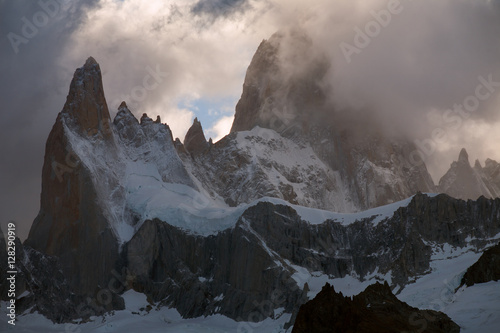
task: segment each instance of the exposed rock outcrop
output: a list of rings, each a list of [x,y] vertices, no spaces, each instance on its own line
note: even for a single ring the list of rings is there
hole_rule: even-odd
[[[483,283],[491,281],[500,281],[500,243],[495,246],[491,247],[482,254],[478,261],[468,268],[461,281],[460,286],[466,285],[468,287],[478,283]]]
[[[187,132],[185,136],[184,143],[184,148],[190,153],[195,155],[204,152],[208,149],[209,145],[204,135],[202,127],[200,122],[195,118],[193,123]]]
[[[335,292],[334,287],[327,283],[315,298],[301,306],[293,328],[292,333],[322,332],[326,333],[345,332],[373,333],[406,332],[436,332],[445,333],[460,332],[460,328],[448,316],[441,312],[430,310],[420,310],[398,300],[392,293],[388,285],[377,283],[369,286],[362,292],[352,298],[344,296],[340,293]]]
[[[72,81],[70,87],[65,106],[62,112],[68,115],[68,120],[72,121],[76,124],[83,135],[100,135],[110,141],[112,135],[109,130],[110,120],[110,116],[104,93],[100,67],[93,57],[89,57],[84,65],[76,70]]]
[[[290,267],[285,268],[275,262],[276,258],[269,256],[258,235],[250,231],[247,223],[242,219],[234,229],[228,230],[213,236],[205,237],[190,235],[159,220],[153,220],[145,223],[126,246],[127,266],[132,275],[136,277],[133,283],[134,289],[145,293],[155,301],[175,308],[185,317],[195,317],[220,313],[234,319],[247,321],[250,314],[254,311],[258,304],[265,303],[273,293],[280,292],[281,297],[279,305],[285,307],[286,311],[292,312],[302,293],[291,276],[294,271]],[[272,316],[274,307],[267,305],[261,319]]]

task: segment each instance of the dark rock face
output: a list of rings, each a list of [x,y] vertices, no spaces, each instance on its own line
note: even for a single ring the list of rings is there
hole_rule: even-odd
[[[296,304],[301,302],[302,292],[291,277],[294,271],[277,256],[270,255],[262,245],[260,235],[254,232],[245,220],[241,219],[235,227],[213,236],[205,237],[190,235],[159,220],[147,221],[124,249],[127,260],[127,267],[135,278],[133,285],[134,289],[145,293],[155,301],[162,301],[163,305],[173,306],[185,317],[195,317],[219,313],[238,320],[248,321],[251,314],[261,304],[270,301],[272,295],[281,295],[273,306],[266,305],[260,313],[260,321],[273,315],[274,307],[285,307],[286,311],[291,312]]]
[[[54,322],[60,323],[81,317],[76,309],[77,305],[84,302],[83,297],[74,294],[62,270],[57,258],[45,255],[27,246],[22,246],[19,242],[15,252],[19,252],[16,258],[16,270],[18,271],[16,283],[16,289],[17,296],[24,294],[26,295],[17,300],[18,313],[21,313],[31,308],[32,312],[36,311],[42,314]]]
[[[40,313],[55,323],[63,323],[78,319],[88,320],[90,316],[102,315],[110,311],[124,308],[124,301],[117,293],[108,293],[112,297],[103,301],[98,295],[101,288],[96,288],[91,297],[85,297],[78,293],[70,283],[63,270],[57,257],[46,255],[26,245],[22,245],[20,241],[16,239],[15,245],[16,251],[15,269],[8,269],[16,272],[16,311],[18,315],[27,311]],[[0,285],[0,290],[4,291],[8,289],[4,279]],[[5,291],[2,296],[2,300],[10,299]],[[6,272],[2,269],[2,274]]]
[[[77,69],[72,80],[63,113],[68,114],[75,123],[78,124],[83,134],[88,134],[93,135],[98,134],[107,139],[111,139],[111,134],[109,130],[110,117],[104,93],[100,67],[93,57],[89,57],[83,67]]]
[[[275,33],[269,40],[264,40],[259,46],[247,70],[242,95],[236,106],[235,118],[230,132],[250,130],[256,126],[273,129],[280,133],[285,133],[290,135],[308,132],[311,124],[324,119],[322,112],[327,99],[322,86],[322,81],[330,66],[325,56],[311,54],[312,40],[303,30],[296,28]]]
[[[441,194],[433,198],[420,194],[415,196],[409,205],[401,208],[392,216],[374,227],[372,223],[373,218],[368,218],[346,226],[334,221],[327,221],[316,226],[303,221],[291,207],[262,202],[246,210],[234,228],[206,237],[191,235],[160,220],[147,221],[125,247],[124,252],[127,267],[135,278],[132,284],[137,291],[144,292],[154,300],[178,309],[183,316],[190,317],[220,313],[234,319],[247,321],[258,308],[261,320],[272,315],[273,309],[283,307],[288,312],[295,312],[305,299],[303,291],[298,282],[305,282],[291,265],[303,266],[310,271],[319,271],[334,277],[341,277],[354,272],[362,278],[378,269],[382,275],[392,270],[392,285],[405,285],[413,277],[424,274],[428,271],[432,249],[431,244],[448,243],[453,246],[465,246],[467,237],[474,235],[479,239],[486,239],[500,232],[500,199],[463,202]],[[486,241],[474,244],[478,247],[486,245]],[[259,310],[259,304],[265,304],[264,310]]]
[[[326,284],[318,295],[312,300],[301,306],[291,333],[303,333],[315,332],[319,333],[350,332],[370,333],[379,332],[443,332],[459,332],[460,328],[445,314],[431,310],[421,310],[411,307],[405,303],[398,300],[392,293],[388,285],[378,283],[368,286],[365,291],[351,298],[345,297],[340,293],[335,292],[333,286]]]
[[[98,64],[90,57],[84,66],[76,70],[64,108],[58,116],[47,140],[42,175],[42,188],[40,210],[33,224],[26,242],[28,246],[47,255],[58,257],[63,271],[73,291],[84,295],[92,294],[97,286],[105,286],[118,258],[118,244],[101,207],[93,179],[93,173],[86,164],[82,163],[69,142],[67,127],[85,137],[94,137],[108,147],[111,154],[116,150],[110,126],[109,114],[103,92],[101,73]]]
[[[500,280],[500,243],[484,252],[476,263],[475,263],[470,267],[467,270],[461,281],[460,286],[465,285],[468,287],[478,283],[483,283],[491,281],[496,281]]]
[[[184,141],[184,147],[189,153],[196,154],[202,153],[208,149],[209,145],[205,138],[201,124],[196,117],[193,123],[186,134]]]

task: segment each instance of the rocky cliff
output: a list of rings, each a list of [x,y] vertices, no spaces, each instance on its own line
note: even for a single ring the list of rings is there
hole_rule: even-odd
[[[118,241],[108,222],[107,212],[97,187],[100,181],[108,181],[108,176],[114,170],[99,170],[100,174],[90,165],[81,160],[82,156],[76,151],[77,145],[72,138],[76,136],[90,140],[98,140],[101,146],[112,155],[116,154],[116,147],[110,126],[110,118],[103,90],[100,68],[93,58],[89,58],[83,67],[77,69],[72,80],[66,103],[59,114],[47,140],[42,175],[42,187],[40,211],[31,228],[26,244],[36,250],[48,255],[58,257],[63,271],[72,289],[83,294],[93,294],[97,286],[105,286],[108,282],[110,270],[114,267],[118,257]]]
[[[126,264],[134,278],[133,285],[136,290],[143,292],[157,302],[177,308],[183,316],[190,317],[220,313],[235,319],[246,321],[257,310],[261,319],[272,317],[274,309],[284,308],[286,312],[293,312],[306,298],[309,272],[321,273],[331,277],[358,276],[361,280],[375,272],[382,276],[389,275],[392,287],[403,287],[416,277],[429,273],[433,254],[444,244],[459,248],[469,246],[481,248],[490,243],[486,240],[500,232],[500,200],[482,199],[476,202],[466,202],[443,195],[434,197],[418,194],[407,205],[396,209],[386,217],[377,219],[377,215],[359,219],[348,224],[333,219],[314,225],[306,222],[292,207],[263,202],[249,208],[243,213],[234,227],[214,235],[204,237],[191,234],[171,226],[166,222],[158,220],[146,221],[125,248]],[[259,309],[261,304],[265,304],[264,310]]]
[[[450,332],[460,332],[460,328],[448,316],[441,312],[429,310],[421,310],[409,306],[395,297],[387,284],[376,283],[366,288],[366,290],[352,298],[343,296],[341,292],[337,293],[332,285],[326,284],[318,295],[312,300],[301,306],[292,333],[321,332],[327,333],[344,332],[374,333],[405,332]]]
[[[189,129],[184,139],[184,147],[187,151],[191,153],[196,154],[202,153],[208,149],[209,145],[205,138],[201,124],[196,117],[192,125]]]

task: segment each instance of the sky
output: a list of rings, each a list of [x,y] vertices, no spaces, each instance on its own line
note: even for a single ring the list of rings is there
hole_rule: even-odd
[[[88,56],[93,56],[101,66],[106,97],[113,118],[120,101],[125,100],[137,118],[144,113],[155,119],[157,114],[170,126],[175,137],[182,139],[196,116],[200,120],[207,136],[216,141],[229,132],[247,68],[260,42],[277,31],[299,26],[312,38],[311,59],[323,57],[332,63],[323,83],[338,110],[349,110],[359,117],[373,117],[388,130],[407,135],[420,146],[435,182],[443,175],[462,147],[467,148],[472,163],[477,157],[483,165],[486,158],[500,159],[500,0],[444,0],[438,1],[384,0],[165,0],[161,1],[121,0],[39,0],[0,0],[0,132],[2,161],[0,165],[0,226],[11,220],[17,221],[19,237],[24,240],[39,208],[42,164],[46,140],[58,113],[63,107],[74,70],[83,65]],[[148,77],[154,78],[153,85],[144,85]],[[295,63],[289,71],[301,70]],[[460,104],[468,104],[467,109],[460,110]],[[292,55],[295,45],[288,45]]]

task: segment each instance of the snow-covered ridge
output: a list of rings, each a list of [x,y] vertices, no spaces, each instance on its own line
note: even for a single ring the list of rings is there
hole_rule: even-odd
[[[250,179],[256,171],[263,173],[266,182],[277,189],[289,188],[291,193],[291,202],[304,206],[344,212],[354,212],[359,210],[356,204],[351,197],[349,190],[343,181],[339,172],[333,170],[320,159],[308,142],[295,141],[282,136],[274,130],[256,126],[252,130],[237,132],[236,145],[239,150],[252,158],[247,170]]]
[[[262,197],[232,208],[219,196],[210,194],[192,173],[188,172],[173,145],[171,133],[167,126],[145,117],[139,122],[126,107],[122,107],[115,119],[112,132],[113,140],[109,141],[93,136],[83,136],[73,129],[70,121],[65,121],[65,131],[73,151],[90,172],[99,201],[121,245],[130,240],[145,220],[157,218],[191,233],[202,235],[214,234],[234,226],[244,211],[262,201],[270,202],[277,205],[287,205],[296,210],[303,220],[316,225],[332,219],[345,225],[373,216],[374,225],[391,216],[399,208],[407,205],[413,197],[384,206],[357,213],[340,213],[297,205],[282,199],[271,197]],[[267,180],[277,187],[285,183],[293,187],[301,202],[307,203],[314,200],[314,195],[308,191],[312,183],[328,177],[339,180],[326,165],[316,157],[310,146],[300,144],[284,138],[274,131],[257,127],[252,130],[238,133],[235,141],[239,149],[253,158],[252,163],[244,171],[251,177],[251,172],[255,165],[263,165]],[[332,203],[341,202],[345,206],[345,198],[340,194],[344,193],[337,188],[329,192]]]

